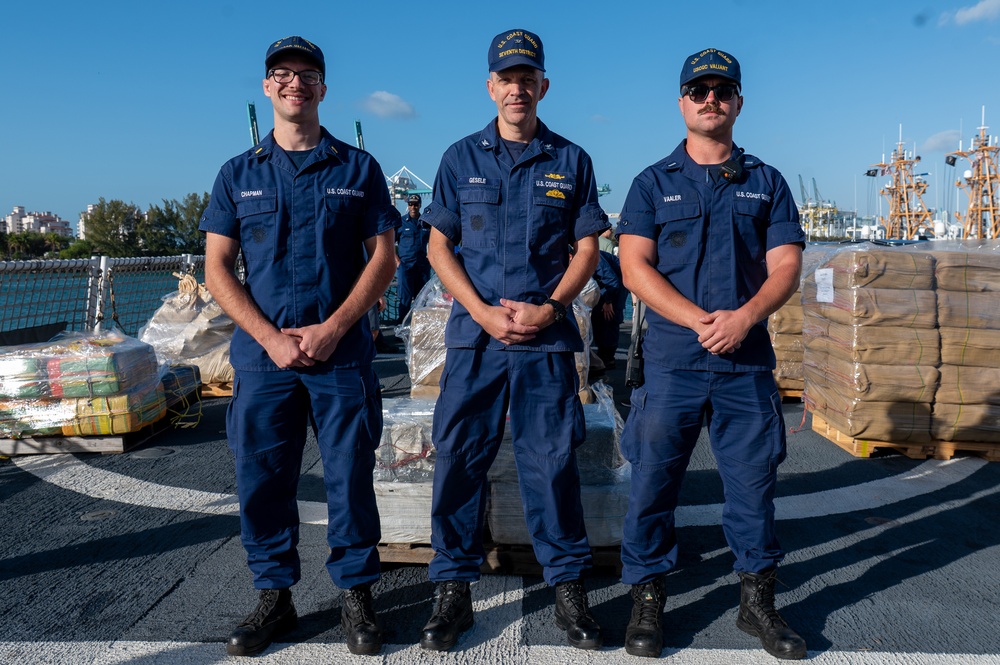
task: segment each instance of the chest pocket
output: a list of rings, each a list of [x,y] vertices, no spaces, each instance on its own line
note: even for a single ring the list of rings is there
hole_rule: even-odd
[[[500,186],[479,186],[462,187],[458,188],[458,199],[460,204],[462,233],[461,246],[466,247],[497,247],[497,240],[500,194]]]
[[[251,257],[261,257],[272,256],[276,247],[277,221],[277,195],[273,193],[246,199],[242,199],[236,202],[237,215],[240,221],[240,233],[241,247],[244,254]]]
[[[336,253],[338,248],[355,248],[360,241],[361,219],[364,213],[364,208],[362,200],[356,197],[344,196],[325,196],[325,215],[322,240],[326,254]]]
[[[532,194],[534,213],[530,221],[530,246],[533,251],[544,254],[552,249],[562,254],[570,241],[571,213],[573,209],[576,185],[574,177],[561,174],[546,172],[535,173]]]
[[[734,221],[739,240],[752,260],[757,262],[764,261],[766,250],[766,237],[769,224],[769,215],[770,207],[768,203],[761,200],[742,198],[736,198],[734,202]]]
[[[703,222],[700,202],[691,203],[671,203],[656,208],[655,215],[655,222],[657,230],[657,240],[658,262],[662,265],[670,265],[689,264],[698,261],[701,251]]]

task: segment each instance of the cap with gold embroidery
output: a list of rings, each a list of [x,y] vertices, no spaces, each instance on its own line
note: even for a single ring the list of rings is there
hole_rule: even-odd
[[[265,57],[265,73],[269,71],[273,63],[282,55],[295,54],[302,56],[314,61],[318,66],[319,70],[325,75],[325,61],[322,51],[318,46],[299,36],[290,36],[278,40],[270,44]]]
[[[535,34],[522,29],[512,29],[499,34],[491,42],[488,53],[489,72],[495,72],[519,65],[526,65],[544,72],[544,53],[541,39]]]
[[[709,76],[714,76],[731,80],[739,86],[741,85],[741,75],[739,62],[731,55],[720,50],[710,48],[691,55],[684,62],[680,76],[680,86],[683,86],[698,78]]]

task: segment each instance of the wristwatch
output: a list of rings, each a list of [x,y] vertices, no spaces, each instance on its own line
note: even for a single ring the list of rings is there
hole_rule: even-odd
[[[554,299],[549,298],[543,304],[551,305],[555,313],[555,317],[554,321],[557,323],[565,319],[567,312],[566,306]]]

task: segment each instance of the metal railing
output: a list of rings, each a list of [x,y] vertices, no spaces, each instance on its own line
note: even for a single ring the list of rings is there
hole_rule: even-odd
[[[204,281],[204,255],[185,254],[171,257],[136,257],[116,258],[97,256],[87,259],[16,261],[0,262],[0,336],[11,331],[48,327],[81,332],[108,326],[112,321],[128,335],[135,336],[162,304],[163,297],[177,290],[178,280],[174,273],[191,274],[200,282]],[[380,318],[384,323],[398,317],[395,279],[386,293],[387,305]]]
[[[191,274],[203,282],[204,256],[185,255],[170,257],[139,257],[113,258],[100,256],[87,259],[21,261],[0,262],[0,333],[50,326],[76,331],[94,330],[112,320],[128,335],[134,336],[160,306],[163,296],[177,290],[178,281],[174,273]]]

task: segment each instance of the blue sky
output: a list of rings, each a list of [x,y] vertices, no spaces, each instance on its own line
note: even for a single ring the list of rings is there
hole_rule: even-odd
[[[146,205],[210,190],[221,163],[250,146],[246,102],[254,101],[262,135],[273,126],[270,103],[261,90],[263,56],[270,40],[297,33],[321,45],[327,57],[329,93],[320,108],[323,124],[341,139],[354,142],[354,120],[362,121],[366,147],[389,175],[404,165],[430,183],[446,146],[485,125],[496,111],[485,90],[487,45],[496,33],[519,26],[542,36],[551,88],[538,113],[551,128],[584,147],[594,160],[598,181],[613,190],[600,200],[608,213],[619,212],[634,175],[670,152],[684,135],[676,103],[678,74],[684,57],[710,46],[732,52],[742,62],[745,106],[736,126],[736,143],[781,170],[799,200],[800,175],[812,196],[814,179],[822,199],[863,214],[878,212],[877,182],[863,171],[889,154],[901,134],[907,149],[921,156],[928,183],[927,206],[955,208],[955,169],[944,165],[944,155],[975,135],[984,105],[992,134],[1000,134],[1000,0],[777,1],[721,0],[710,2],[480,2],[262,2],[258,1],[78,2],[12,2],[4,11],[0,59],[6,79],[0,105],[3,148],[0,158],[0,217],[17,205],[53,212],[75,223],[82,209],[102,196]]]

